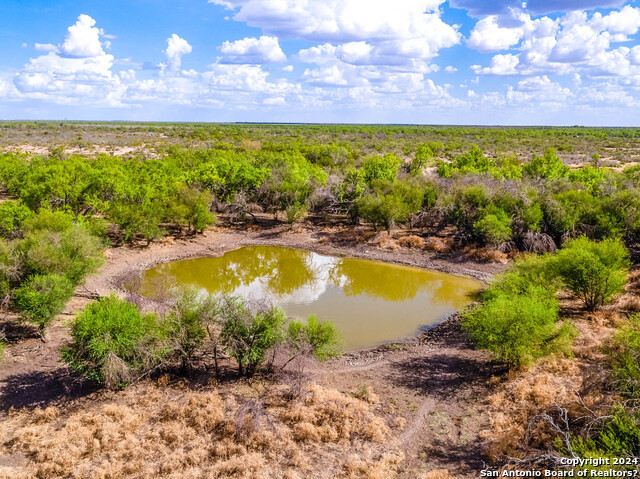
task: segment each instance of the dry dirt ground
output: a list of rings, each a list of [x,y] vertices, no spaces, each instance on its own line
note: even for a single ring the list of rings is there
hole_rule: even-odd
[[[413,478],[422,470],[446,469],[456,477],[476,477],[483,464],[481,431],[487,428],[488,417],[483,413],[495,382],[493,378],[505,372],[484,353],[473,349],[465,339],[453,317],[419,337],[373,349],[348,353],[341,358],[324,363],[313,362],[306,365],[307,381],[368,400],[375,414],[391,422],[404,418],[382,446],[383,452],[401,451],[405,456],[399,467],[400,477]],[[133,272],[148,268],[157,263],[197,256],[216,255],[246,245],[278,245],[302,248],[323,254],[354,256],[421,267],[486,280],[506,267],[501,264],[484,264],[463,260],[442,259],[424,251],[405,248],[386,250],[375,247],[371,242],[358,243],[351,240],[347,230],[339,228],[298,227],[291,231],[286,225],[272,228],[247,230],[213,229],[200,236],[180,240],[166,239],[147,247],[119,247],[106,250],[107,263],[79,289],[64,314],[49,330],[46,343],[33,336],[27,340],[11,341],[29,334],[29,329],[19,329],[9,317],[2,318],[10,344],[0,365],[0,421],[6,421],[11,409],[57,406],[63,415],[83,410],[108,399],[117,401],[117,394],[98,390],[92,385],[74,378],[59,358],[59,348],[69,340],[68,323],[73,314],[83,308],[94,294],[106,295],[113,291],[126,294],[121,288],[122,280]],[[17,453],[0,458],[0,466],[19,466],[28,459]],[[216,386],[221,393],[234,388],[233,381],[222,381]],[[318,471],[307,473],[306,477],[330,477]],[[196,387],[209,387],[210,382],[200,377]],[[129,394],[149,385],[139,384],[129,388]]]

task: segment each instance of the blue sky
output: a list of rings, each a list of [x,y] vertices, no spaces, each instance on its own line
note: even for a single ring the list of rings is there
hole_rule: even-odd
[[[108,2],[4,0],[0,5],[0,119],[58,119],[168,121],[227,121],[546,125],[583,125],[640,126],[640,2],[619,0],[530,0],[526,3],[510,0],[253,0],[112,0]]]

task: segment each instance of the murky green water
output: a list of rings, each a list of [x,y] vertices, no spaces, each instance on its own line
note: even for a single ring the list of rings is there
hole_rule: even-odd
[[[280,247],[258,246],[244,247],[215,258],[198,258],[161,264],[145,272],[140,293],[152,297],[162,284],[183,284],[194,285],[214,294],[230,294],[258,300],[268,298],[285,309],[289,316],[302,320],[311,314],[317,314],[320,319],[332,321],[340,331],[345,341],[345,349],[350,350],[377,345],[386,341],[397,340],[413,335],[420,329],[433,324],[447,315],[471,303],[471,295],[481,287],[481,283],[474,280],[421,269],[360,259],[329,257],[306,251]]]

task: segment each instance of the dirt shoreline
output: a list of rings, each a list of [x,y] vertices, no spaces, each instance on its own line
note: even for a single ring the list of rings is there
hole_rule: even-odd
[[[323,255],[361,258],[422,268],[460,276],[464,276],[486,282],[495,274],[504,270],[506,265],[481,263],[463,259],[440,258],[433,254],[420,250],[405,248],[394,250],[380,249],[370,242],[358,244],[333,241],[331,235],[314,229],[303,229],[296,232],[289,230],[287,225],[260,231],[248,231],[217,228],[206,232],[202,235],[185,239],[159,241],[144,248],[126,246],[111,248],[106,251],[107,263],[98,273],[88,278],[85,285],[86,289],[102,295],[107,290],[125,293],[122,282],[127,276],[150,268],[160,263],[202,257],[215,257],[245,246],[281,246],[307,250]]]

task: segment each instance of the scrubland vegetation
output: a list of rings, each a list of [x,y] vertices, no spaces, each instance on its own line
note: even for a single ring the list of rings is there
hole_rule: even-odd
[[[0,289],[3,307],[46,337],[47,327],[64,309],[78,287],[105,262],[101,251],[110,245],[144,248],[166,236],[193,237],[217,222],[239,229],[262,222],[338,225],[345,230],[362,224],[380,247],[412,249],[447,260],[513,260],[507,271],[494,278],[476,305],[462,314],[461,326],[466,338],[510,372],[493,376],[487,429],[482,433],[484,457],[495,466],[559,467],[559,457],[639,457],[640,451],[640,277],[636,270],[640,229],[640,165],[635,164],[640,130],[567,128],[544,129],[266,125],[100,125],[32,123],[1,125],[0,144],[11,146],[0,157],[0,186],[5,196],[0,204]],[[29,465],[0,472],[10,477],[311,477],[324,458],[345,447],[348,453],[330,464],[332,477],[392,477],[402,469],[403,452],[380,446],[400,433],[403,418],[373,410],[373,393],[350,395],[303,381],[295,368],[300,358],[328,359],[339,355],[339,334],[332,325],[311,317],[305,322],[292,321],[277,307],[230,297],[210,298],[192,290],[175,290],[152,312],[114,295],[98,298],[74,316],[62,358],[76,375],[112,390],[93,410],[65,412],[56,407],[9,412],[0,431],[0,447],[29,456]],[[212,384],[262,385],[262,394],[221,394],[213,387],[193,392],[186,385],[196,365],[205,369]],[[18,152],[17,146],[30,140],[49,149],[41,154]],[[101,142],[134,149],[121,156],[100,149]],[[235,366],[236,374],[221,373],[220,360]],[[164,388],[169,376],[184,389]],[[452,477],[442,470],[425,477]],[[149,459],[160,450],[163,461]],[[0,330],[0,358],[5,347]],[[143,394],[129,392],[135,383]]]

